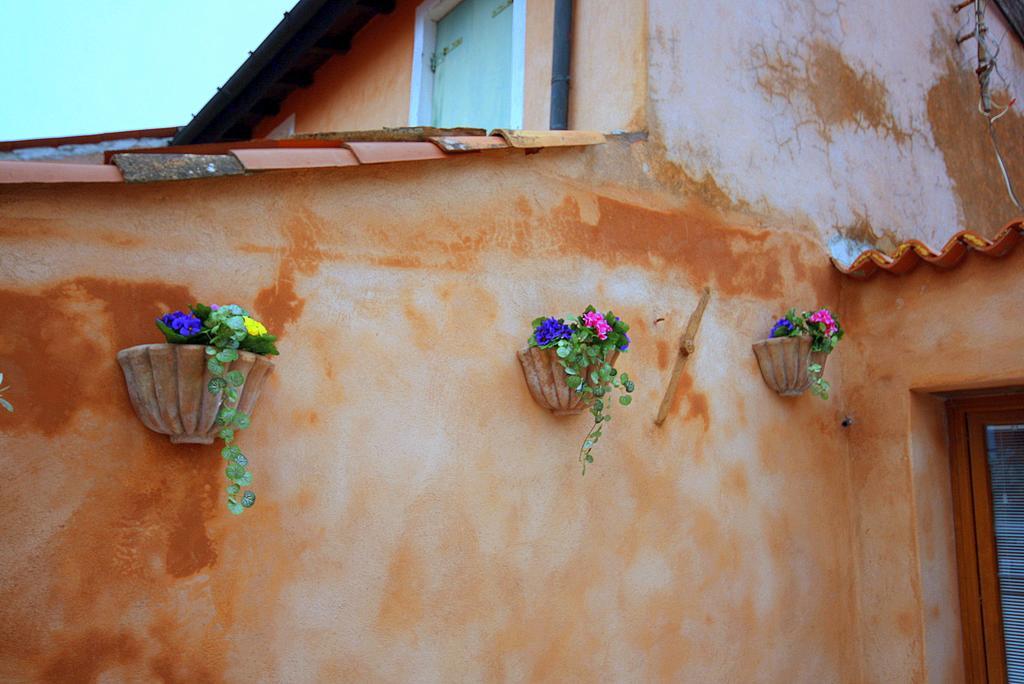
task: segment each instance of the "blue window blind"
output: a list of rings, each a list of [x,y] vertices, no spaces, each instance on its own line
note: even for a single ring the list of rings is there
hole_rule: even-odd
[[[1011,425],[986,425],[986,447],[989,467],[1000,593],[1008,682],[1024,684],[1024,424]]]

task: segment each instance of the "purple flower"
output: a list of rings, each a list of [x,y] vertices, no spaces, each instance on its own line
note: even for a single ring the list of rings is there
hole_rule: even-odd
[[[777,321],[772,328],[769,337],[771,338],[789,336],[795,328],[792,322],[787,319],[789,318],[782,318]]]
[[[534,331],[534,338],[539,346],[546,346],[559,339],[569,339],[572,335],[572,331],[570,327],[564,324],[564,320],[552,318],[545,319]]]
[[[165,325],[184,337],[188,337],[196,334],[200,332],[202,325],[200,320],[193,315],[184,313],[180,311],[176,311],[165,315],[160,319]]]

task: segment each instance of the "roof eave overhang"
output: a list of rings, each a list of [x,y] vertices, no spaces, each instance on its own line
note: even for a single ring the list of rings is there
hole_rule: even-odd
[[[280,104],[294,89],[311,85],[313,72],[333,55],[346,53],[355,34],[373,17],[394,10],[394,0],[300,0],[250,56],[184,128],[179,131],[172,141],[173,146],[247,139],[251,137],[253,127],[261,118],[276,114]]]

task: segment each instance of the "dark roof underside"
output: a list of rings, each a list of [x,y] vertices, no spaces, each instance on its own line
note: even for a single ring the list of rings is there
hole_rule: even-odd
[[[1006,18],[1011,27],[1021,41],[1024,42],[1024,0],[995,0],[996,4]]]
[[[295,90],[312,84],[314,72],[332,56],[347,52],[356,33],[377,15],[393,12],[396,0],[300,0],[295,6],[192,120],[173,138],[172,145],[181,145],[250,139],[255,126],[266,117],[276,115],[284,99]]]

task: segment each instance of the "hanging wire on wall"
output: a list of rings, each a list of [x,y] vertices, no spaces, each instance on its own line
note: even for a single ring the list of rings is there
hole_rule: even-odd
[[[1009,84],[999,71],[997,59],[1002,45],[992,46],[986,21],[986,12],[988,0],[965,0],[951,7],[955,14],[973,5],[973,21],[968,22],[969,30],[957,32],[956,43],[960,45],[973,38],[977,47],[977,67],[975,71],[978,78],[980,95],[978,105],[979,112],[986,118],[988,132],[1006,189],[1011,200],[1018,209],[1024,210],[1016,194],[1000,150],[997,132],[994,124],[1014,106],[1017,98],[1012,98],[1004,105],[995,102],[991,90],[990,80],[993,74],[1000,80],[1006,92],[1010,91]]]

